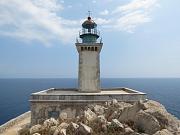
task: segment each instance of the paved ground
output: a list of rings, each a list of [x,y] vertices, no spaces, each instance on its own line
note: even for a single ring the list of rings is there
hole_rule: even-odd
[[[99,92],[95,93],[97,92],[93,93],[88,93],[76,91],[65,90],[67,91],[63,90],[65,91],[57,90],[51,91],[47,93],[45,92],[39,94],[42,95],[107,95],[112,94],[110,95],[115,94],[132,94],[124,90],[118,89],[120,90],[110,90],[112,89],[104,91]]]
[[[20,128],[20,127],[30,122],[30,117],[26,118],[21,121],[17,124],[7,130],[3,133],[0,135],[17,135],[18,128],[19,130]]]

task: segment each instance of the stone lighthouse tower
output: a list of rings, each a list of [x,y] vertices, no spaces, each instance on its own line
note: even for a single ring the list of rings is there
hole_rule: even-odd
[[[100,92],[100,52],[103,44],[102,43],[97,41],[100,36],[100,32],[97,29],[97,25],[92,19],[89,15],[82,25],[82,29],[79,33],[79,37],[83,40],[82,41],[81,43],[77,42],[76,45],[79,55],[79,67],[78,78],[79,92]]]

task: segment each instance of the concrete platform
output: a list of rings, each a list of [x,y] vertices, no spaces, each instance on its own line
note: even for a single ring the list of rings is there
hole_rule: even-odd
[[[36,93],[32,93],[31,96],[30,101],[33,102],[44,102],[48,101],[55,102],[105,102],[109,100],[116,99],[119,101],[130,101],[145,100],[146,98],[146,94],[129,88],[124,88],[124,87],[122,88],[111,88],[101,89],[101,91],[96,93],[89,93],[79,92],[78,89],[72,88],[62,89],[58,89],[52,88],[42,91]]]
[[[78,114],[82,113],[81,111],[89,104],[100,104],[104,103],[113,99],[117,99],[119,101],[130,102],[134,102],[140,100],[146,100],[146,94],[138,91],[127,88],[111,88],[101,89],[101,91],[97,93],[87,93],[79,92],[78,89],[72,88],[62,89],[58,89],[53,88],[45,90],[36,93],[32,93],[30,98],[31,110],[31,123],[32,125],[41,123],[46,119],[52,117],[56,118],[57,119],[61,113],[65,112],[68,116],[68,118],[75,118]]]

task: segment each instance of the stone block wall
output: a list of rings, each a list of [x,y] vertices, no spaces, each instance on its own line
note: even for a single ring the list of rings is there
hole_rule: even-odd
[[[56,119],[59,117],[60,113],[66,112],[68,116],[68,118],[74,118],[78,115],[76,114],[80,114],[81,112],[87,104],[83,103],[80,104],[76,103],[68,103],[52,102],[32,102],[31,105],[31,125],[40,124],[42,124],[44,121],[45,120],[52,117]]]

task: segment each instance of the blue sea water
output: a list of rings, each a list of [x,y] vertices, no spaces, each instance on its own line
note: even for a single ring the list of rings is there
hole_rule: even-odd
[[[51,88],[63,88],[61,87],[68,88],[77,87],[77,80],[75,79],[0,79],[0,125],[17,116],[29,110],[29,97],[32,92],[36,92],[44,89]],[[108,78],[110,79],[104,78],[101,81],[101,85],[103,88],[112,87],[127,87],[138,90],[144,92],[148,94],[148,98],[161,102],[165,106],[168,111],[177,117],[180,118],[180,77],[179,79],[173,78],[161,79],[147,78],[123,78],[117,79]]]

